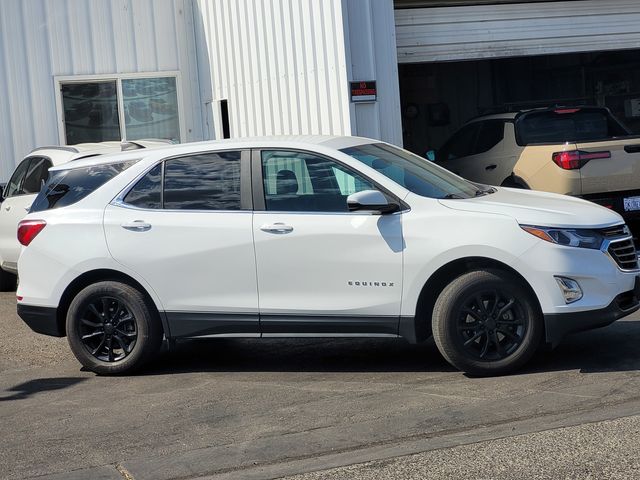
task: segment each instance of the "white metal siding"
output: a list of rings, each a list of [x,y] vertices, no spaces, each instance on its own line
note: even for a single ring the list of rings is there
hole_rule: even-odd
[[[375,80],[377,89],[377,101],[368,103],[351,103],[352,133],[356,135],[380,139],[401,146],[402,142],[402,134],[395,30],[392,0],[345,0],[345,32],[347,39],[350,81],[362,81]]]
[[[341,0],[198,0],[194,3],[202,100],[210,106],[204,113],[204,119],[211,137],[222,138],[218,101],[228,99],[231,137],[280,134],[351,134]]]
[[[401,63],[426,62],[480,58],[504,57],[633,48],[640,48],[640,3],[636,0],[587,0],[544,3],[427,8],[396,10],[395,15],[398,50],[398,58]]]
[[[192,0],[0,0],[0,150],[0,180],[6,181],[18,160],[35,147],[48,144],[57,144],[59,140],[56,113],[54,76],[128,73],[151,71],[180,71],[182,76],[184,123],[187,141],[202,139],[202,129],[193,26]]]

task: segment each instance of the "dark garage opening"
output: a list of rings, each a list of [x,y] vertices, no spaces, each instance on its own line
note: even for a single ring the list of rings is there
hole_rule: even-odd
[[[405,148],[423,156],[429,149],[440,147],[452,133],[468,120],[476,116],[497,111],[515,111],[528,108],[557,105],[596,105],[608,107],[617,118],[634,132],[640,134],[640,50],[615,51],[519,57],[499,59],[433,63],[401,64],[399,68],[404,142]]]

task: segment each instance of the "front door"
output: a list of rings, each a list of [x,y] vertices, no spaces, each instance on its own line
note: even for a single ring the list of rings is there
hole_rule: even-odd
[[[249,152],[231,151],[207,153],[168,159],[152,168],[121,201],[107,207],[104,222],[108,246],[115,260],[132,270],[152,287],[162,301],[172,337],[195,337],[229,335],[259,336],[256,271],[254,254],[250,194],[241,193],[241,176],[249,176]],[[246,169],[247,175],[240,174]]]
[[[263,151],[254,153],[253,167],[255,212],[253,222],[257,266],[261,330],[264,336],[284,334],[306,334],[351,335],[366,334],[397,335],[401,296],[403,242],[402,237],[402,214],[380,215],[348,211],[346,199],[350,193],[377,188],[370,181],[335,160],[309,153],[294,151]]]

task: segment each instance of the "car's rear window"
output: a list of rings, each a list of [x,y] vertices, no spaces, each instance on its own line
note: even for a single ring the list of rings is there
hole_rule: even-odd
[[[560,143],[599,140],[609,138],[629,135],[628,131],[607,111],[602,109],[561,109],[545,111],[523,113],[516,122],[516,130],[519,144],[524,145],[539,143]]]
[[[35,212],[64,207],[76,203],[134,164],[137,160],[118,163],[98,165],[93,166],[62,170],[51,172],[49,179],[32,204],[30,212]]]

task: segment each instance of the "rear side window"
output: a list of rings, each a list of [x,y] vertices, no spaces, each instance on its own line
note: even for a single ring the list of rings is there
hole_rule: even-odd
[[[611,116],[607,110],[599,109],[565,109],[525,113],[516,121],[516,132],[519,144],[524,145],[539,143],[560,143],[599,140],[609,138],[629,135],[629,133],[616,119]]]
[[[474,122],[463,127],[451,137],[437,153],[437,161],[445,161],[467,156],[474,154],[476,142],[480,127],[480,122]]]
[[[35,212],[64,207],[76,203],[134,164],[136,160],[126,162],[62,170],[53,172],[44,188],[35,199],[30,211]]]
[[[474,150],[474,154],[484,153],[490,150],[503,140],[504,136],[504,121],[500,120],[489,120],[481,122],[480,130]]]

